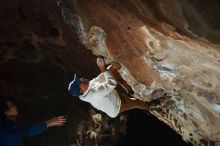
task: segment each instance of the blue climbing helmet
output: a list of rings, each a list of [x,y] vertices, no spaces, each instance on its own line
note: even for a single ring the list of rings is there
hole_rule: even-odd
[[[74,74],[74,78],[72,82],[69,83],[68,91],[69,91],[72,96],[80,96],[80,82],[81,84],[80,77],[76,74]]]

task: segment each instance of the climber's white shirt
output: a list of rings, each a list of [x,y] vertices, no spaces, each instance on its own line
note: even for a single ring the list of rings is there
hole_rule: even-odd
[[[120,110],[121,102],[121,100],[117,92],[114,88],[116,87],[117,83],[117,82],[111,74],[107,71],[104,71],[106,72],[100,74],[100,75],[89,82],[89,86],[88,88],[83,95],[79,96],[80,99],[84,101],[88,102],[94,107],[97,109],[102,111],[109,115],[109,116],[113,118],[117,116]]]

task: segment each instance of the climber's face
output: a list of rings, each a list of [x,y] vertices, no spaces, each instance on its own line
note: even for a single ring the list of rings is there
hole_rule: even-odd
[[[80,78],[80,93],[82,94],[88,89],[89,85],[89,80],[88,79]]]

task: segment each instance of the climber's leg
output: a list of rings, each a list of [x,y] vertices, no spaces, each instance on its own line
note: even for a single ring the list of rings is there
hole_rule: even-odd
[[[150,106],[150,103],[141,101],[142,100],[132,100],[127,97],[126,96],[126,95],[119,92],[118,93],[121,99],[121,104],[120,113],[131,109],[136,109],[134,108],[140,109],[149,110]]]

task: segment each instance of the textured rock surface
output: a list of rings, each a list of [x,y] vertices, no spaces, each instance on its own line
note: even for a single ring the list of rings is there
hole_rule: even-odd
[[[161,1],[157,0],[118,1],[102,0],[104,1],[92,0],[58,0],[58,3],[61,8],[64,19],[77,33],[82,43],[96,55],[103,55],[108,57],[109,61],[117,61],[123,66],[120,72],[124,79],[127,80],[137,94],[137,97],[147,101],[161,97],[161,104],[150,111],[157,117],[179,133],[185,141],[189,141],[195,145],[208,145],[217,144],[220,139],[220,127],[219,123],[220,117],[220,107],[219,103],[220,97],[220,45],[220,18],[220,3],[216,0],[210,1],[188,0],[184,1],[166,0]]]
[[[220,69],[220,27],[220,5],[218,0],[141,0],[56,0],[8,0],[1,3],[0,12],[0,96],[13,96],[17,98],[20,105],[21,123],[30,124],[58,115],[65,115],[69,122],[63,127],[50,129],[41,136],[34,138],[30,141],[26,141],[26,145],[39,146],[62,146],[72,144],[76,137],[81,144],[88,146],[98,144],[102,146],[115,145],[118,138],[125,134],[126,116],[122,114],[118,119],[112,120],[96,111],[89,109],[87,104],[80,102],[75,98],[71,98],[67,92],[67,86],[74,72],[78,73],[89,78],[96,76],[98,72],[95,62],[96,55],[101,54],[108,57],[109,61],[117,61],[123,66],[120,72],[123,77],[133,88],[137,94],[137,98],[148,101],[159,97],[162,104],[151,110],[154,115],[179,133],[185,141],[189,141],[196,145],[217,145],[220,138],[219,115],[220,79],[219,75]]]

